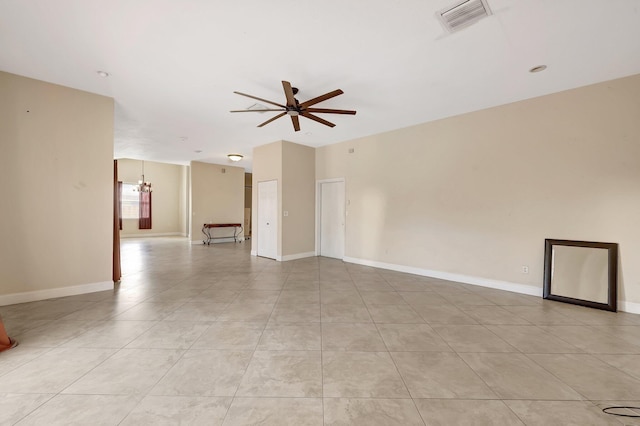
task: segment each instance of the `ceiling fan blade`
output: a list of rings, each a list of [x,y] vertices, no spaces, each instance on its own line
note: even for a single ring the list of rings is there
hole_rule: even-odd
[[[282,113],[277,115],[266,121],[258,125],[257,127],[262,127],[279,118],[287,114],[285,113],[287,112],[282,112]]]
[[[301,108],[305,108],[318,103],[329,99],[342,94],[344,93],[342,90],[338,89],[333,91],[312,99],[304,102],[299,105]]]
[[[300,131],[299,117],[297,116],[291,116],[292,123],[295,131]]]
[[[331,127],[335,127],[335,124],[316,116],[307,112],[302,112],[301,115],[305,117],[325,125]]]
[[[340,114],[344,114],[355,115],[357,111],[351,110],[330,109],[318,108],[309,108],[305,109],[306,112],[317,113],[327,113]]]
[[[282,81],[282,83],[286,98],[288,107],[296,107],[297,103],[294,96],[293,89],[289,81]]]
[[[233,113],[238,112],[281,112],[284,110],[282,109],[247,109],[243,110],[235,110],[229,111]]]
[[[282,108],[286,108],[285,106],[268,100],[257,97],[247,94],[235,91],[233,92],[242,96],[243,96],[257,100],[271,104]]]

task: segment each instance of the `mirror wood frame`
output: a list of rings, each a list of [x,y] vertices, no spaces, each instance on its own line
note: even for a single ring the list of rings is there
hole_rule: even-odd
[[[544,272],[544,279],[543,298],[583,306],[615,312],[617,311],[617,279],[618,257],[618,244],[614,243],[592,242],[567,240],[545,239]],[[590,300],[586,300],[553,294],[552,281],[552,255],[554,246],[566,246],[590,248],[605,249],[608,251],[608,287],[607,291],[608,299],[608,303],[602,303]]]

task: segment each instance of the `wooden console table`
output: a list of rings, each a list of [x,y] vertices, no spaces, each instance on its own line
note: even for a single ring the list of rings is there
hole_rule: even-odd
[[[202,229],[202,233],[206,236],[202,243],[209,245],[212,240],[222,238],[230,238],[228,237],[213,237],[211,234],[211,230],[214,228],[234,228],[234,235],[233,233],[234,242],[238,242],[238,237],[242,232],[243,228],[241,223],[229,223],[219,224],[205,223]]]

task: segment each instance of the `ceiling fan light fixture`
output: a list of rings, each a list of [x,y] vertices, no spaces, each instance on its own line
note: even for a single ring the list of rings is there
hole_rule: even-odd
[[[296,110],[288,110],[287,113],[289,116],[295,117],[293,116],[298,116],[299,114],[300,113]]]
[[[243,159],[243,155],[239,154],[228,154],[228,158],[232,161],[237,162]]]

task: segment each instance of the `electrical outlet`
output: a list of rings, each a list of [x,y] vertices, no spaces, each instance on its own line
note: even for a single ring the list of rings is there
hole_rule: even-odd
[[[283,211],[283,213],[284,217],[288,217],[288,211]]]
[[[525,265],[523,265],[522,268],[522,273],[524,274],[528,274],[529,272],[529,267]]]

